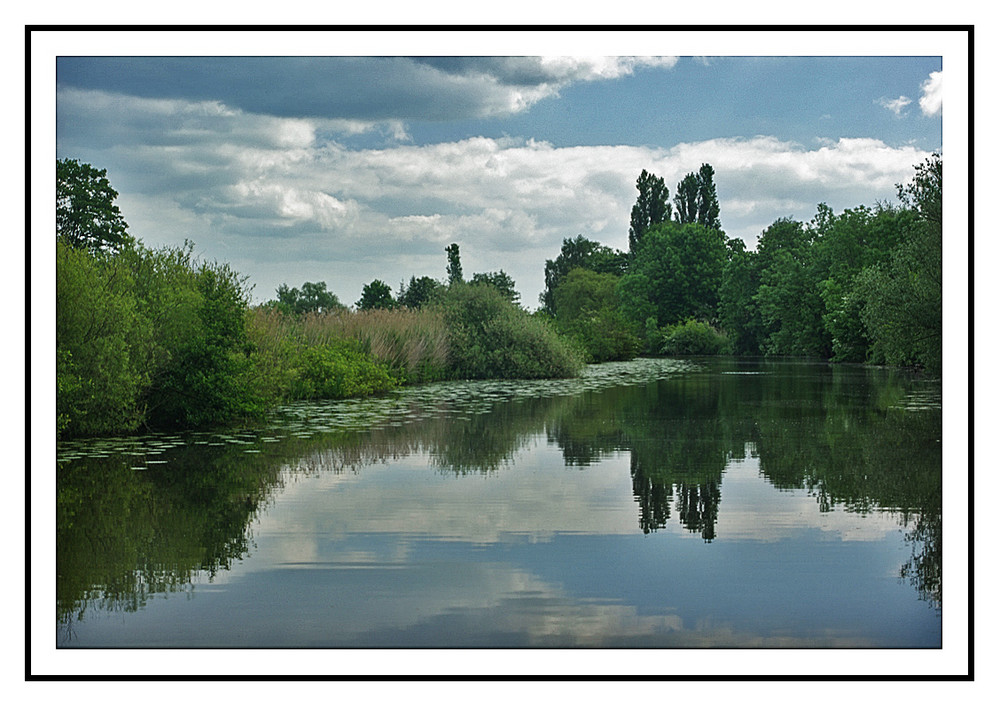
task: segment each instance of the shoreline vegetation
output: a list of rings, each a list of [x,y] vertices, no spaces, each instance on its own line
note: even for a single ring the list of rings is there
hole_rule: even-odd
[[[920,165],[911,183],[898,186],[899,206],[856,207],[837,215],[823,203],[809,224],[782,218],[764,230],[754,252],[721,230],[712,166],[706,164],[679,183],[672,203],[663,180],[644,170],[637,181],[638,196],[629,225],[629,251],[621,252],[580,236],[564,239],[559,256],[545,262],[545,290],[535,313],[521,306],[514,282],[503,270],[463,277],[458,243],[447,247],[447,280],[414,276],[395,293],[381,279],[370,282],[352,308],[340,303],[323,282],[278,287],[276,299],[252,307],[248,280],[223,263],[196,261],[193,246],[149,248],[130,234],[105,171],[69,159],[57,161],[56,338],[56,430],[59,437],[102,436],[151,429],[195,429],[254,419],[286,401],[374,396],[401,386],[446,380],[563,378],[577,376],[585,364],[663,355],[805,356],[836,361],[915,367],[938,373],[941,365],[941,158],[937,154]]]

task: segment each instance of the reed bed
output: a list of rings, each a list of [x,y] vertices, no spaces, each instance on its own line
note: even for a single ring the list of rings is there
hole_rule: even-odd
[[[259,332],[266,349],[275,350],[287,345],[281,342],[291,342],[295,346],[317,347],[332,346],[344,341],[356,341],[372,358],[385,364],[400,375],[405,383],[422,383],[446,378],[448,363],[448,334],[443,317],[439,312],[429,309],[406,309],[353,311],[310,313],[297,317],[285,315],[277,311],[259,307],[254,313],[253,329]]]

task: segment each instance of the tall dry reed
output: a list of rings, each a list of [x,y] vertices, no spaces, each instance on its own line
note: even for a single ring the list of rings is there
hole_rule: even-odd
[[[273,342],[266,347],[272,350],[281,348],[276,342],[293,342],[297,345],[314,346],[331,345],[338,341],[349,340],[357,341],[368,354],[402,374],[408,384],[444,379],[448,364],[448,335],[443,318],[439,312],[426,309],[402,309],[310,313],[297,317],[260,307],[254,314],[256,331]]]

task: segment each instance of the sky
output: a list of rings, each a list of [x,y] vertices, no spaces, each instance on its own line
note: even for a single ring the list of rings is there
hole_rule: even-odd
[[[579,235],[625,251],[636,180],[643,169],[664,178],[672,199],[677,182],[707,162],[714,167],[723,231],[753,247],[762,231],[780,217],[809,222],[821,201],[836,210],[896,201],[896,185],[912,178],[914,166],[942,148],[943,56],[811,56],[625,55],[363,56],[60,56],[56,61],[56,157],[77,159],[106,170],[132,234],[149,247],[194,242],[198,257],[228,263],[250,280],[254,302],[272,299],[278,286],[321,281],[348,306],[359,300],[364,285],[379,278],[395,290],[412,276],[446,277],[446,245],[459,243],[464,275],[502,270],[513,278],[523,305],[534,309],[544,285],[544,260],[557,258],[563,240]]]

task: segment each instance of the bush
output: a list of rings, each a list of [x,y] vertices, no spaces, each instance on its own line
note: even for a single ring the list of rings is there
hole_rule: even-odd
[[[290,394],[296,399],[334,399],[369,395],[390,390],[399,384],[399,380],[394,377],[387,366],[364,353],[356,342],[342,341],[334,344],[306,347],[301,350],[297,363],[297,375],[292,383]]]
[[[512,303],[494,288],[477,286],[457,282],[452,284],[439,306],[448,332],[449,369],[452,377],[471,379],[500,378],[504,379],[569,377],[578,374],[583,364],[582,358],[570,342],[562,338],[543,320],[532,316]]]
[[[56,337],[57,433],[72,435],[96,435],[135,430],[143,420],[142,394],[148,381],[148,371],[135,344],[148,338],[148,324],[139,312],[133,291],[131,274],[121,261],[102,254],[96,254],[58,242],[56,248]]]
[[[163,427],[193,427],[224,423],[235,419],[259,416],[275,401],[257,384],[257,373],[252,356],[253,348],[247,331],[248,297],[244,279],[224,264],[201,264],[195,267],[187,263],[188,267],[175,274],[175,285],[185,292],[183,309],[175,313],[157,313],[164,322],[159,354],[160,364],[155,368],[149,393],[149,418],[153,424]]]
[[[717,355],[723,353],[727,346],[727,340],[725,336],[707,323],[689,320],[682,324],[665,328],[664,342],[661,351],[665,355]]]
[[[59,241],[57,245],[57,432],[62,435],[95,435],[130,432],[142,426],[187,427],[226,423],[235,419],[257,416],[278,400],[277,389],[260,384],[264,377],[247,332],[248,297],[244,280],[226,265],[194,263],[191,256],[193,245],[152,251],[138,244],[110,253],[69,246]]]
[[[621,277],[608,273],[601,274],[582,268],[573,268],[554,290],[551,298],[554,303],[555,321],[558,331],[571,339],[583,350],[588,361],[594,363],[617,360],[630,360],[638,354],[641,343],[631,330],[620,310],[616,287]]]

